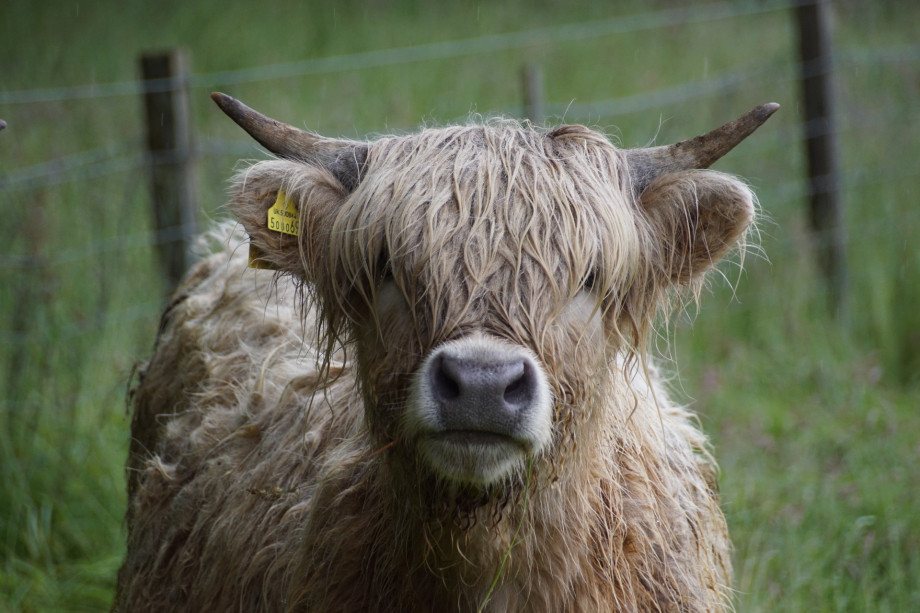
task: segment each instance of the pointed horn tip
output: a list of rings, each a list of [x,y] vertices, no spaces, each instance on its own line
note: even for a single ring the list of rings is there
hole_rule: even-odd
[[[228,95],[221,92],[212,92],[210,96],[213,101],[226,113],[227,109],[233,106],[240,104],[238,100]]]
[[[759,106],[753,109],[749,114],[756,116],[761,122],[765,121],[777,111],[781,106],[777,103],[771,102]]]
[[[0,130],[2,130],[7,127],[7,123],[4,120],[0,119]]]
[[[276,126],[282,124],[252,109],[238,100],[228,95],[221,92],[212,92],[211,98],[223,112],[264,146],[267,146],[259,139],[263,138],[252,131],[255,130],[262,130],[258,124],[262,124]]]

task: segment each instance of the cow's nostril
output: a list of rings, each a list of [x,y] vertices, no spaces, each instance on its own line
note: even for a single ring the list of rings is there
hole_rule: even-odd
[[[515,405],[527,400],[529,396],[528,391],[528,372],[525,366],[522,373],[507,386],[503,393],[503,398],[506,403]]]
[[[451,373],[445,368],[445,364],[443,356],[439,356],[432,365],[432,383],[433,391],[439,400],[444,401],[448,401],[453,400],[459,397],[461,393],[461,389],[459,384]]]

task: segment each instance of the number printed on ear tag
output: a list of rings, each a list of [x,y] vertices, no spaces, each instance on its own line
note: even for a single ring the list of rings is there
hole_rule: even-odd
[[[274,204],[268,211],[268,229],[279,232],[295,236],[298,236],[298,212],[296,204],[293,200],[287,198],[283,190],[279,190]]]

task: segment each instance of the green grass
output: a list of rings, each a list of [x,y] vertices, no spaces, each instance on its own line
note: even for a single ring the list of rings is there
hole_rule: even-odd
[[[734,541],[738,611],[920,611],[920,308],[920,212],[916,205],[920,180],[920,61],[856,62],[839,57],[839,98],[852,293],[849,320],[844,324],[826,316],[823,286],[814,271],[800,187],[804,175],[794,65],[795,31],[787,10],[749,16],[454,58],[234,85],[221,88],[274,117],[331,135],[359,136],[463,118],[472,111],[516,110],[521,106],[520,70],[526,60],[542,65],[550,108],[560,109],[718,78],[727,69],[763,70],[734,88],[614,116],[566,114],[566,119],[602,127],[626,147],[676,140],[707,130],[764,101],[778,101],[784,108],[755,136],[716,167],[749,178],[765,209],[760,243],[767,258],[748,256],[743,273],[726,268],[736,290],[716,281],[698,317],[680,319],[673,336],[677,393],[700,412],[722,465],[722,495]],[[152,247],[135,238],[120,247],[111,241],[151,230],[144,168],[131,167],[124,171],[49,184],[0,187],[0,497],[0,611],[94,611],[108,608],[123,544],[123,462],[128,448],[124,388],[134,361],[149,354],[164,291]],[[0,29],[0,91],[134,80],[141,50],[186,46],[199,73],[424,44],[639,13],[673,6],[669,3],[520,0],[492,3],[387,0],[375,2],[181,2],[68,3],[13,0],[4,5]],[[131,155],[142,146],[141,103],[134,95],[0,106],[9,128],[0,134],[0,174],[106,145]],[[920,8],[894,2],[838,6],[836,37],[841,49],[865,49],[914,44]],[[199,160],[199,196],[207,216],[217,215],[238,154],[207,154]],[[202,143],[235,141],[256,157],[242,135],[209,101],[206,89],[195,89],[194,122]]]

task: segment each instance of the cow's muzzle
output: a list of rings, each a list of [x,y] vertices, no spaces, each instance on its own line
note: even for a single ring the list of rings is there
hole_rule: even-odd
[[[531,455],[538,453],[550,440],[552,428],[552,399],[546,377],[536,358],[526,348],[482,336],[475,336],[446,343],[435,349],[424,362],[416,377],[407,417],[408,427],[417,437],[422,458],[437,472],[450,480],[487,485],[502,478]]]

